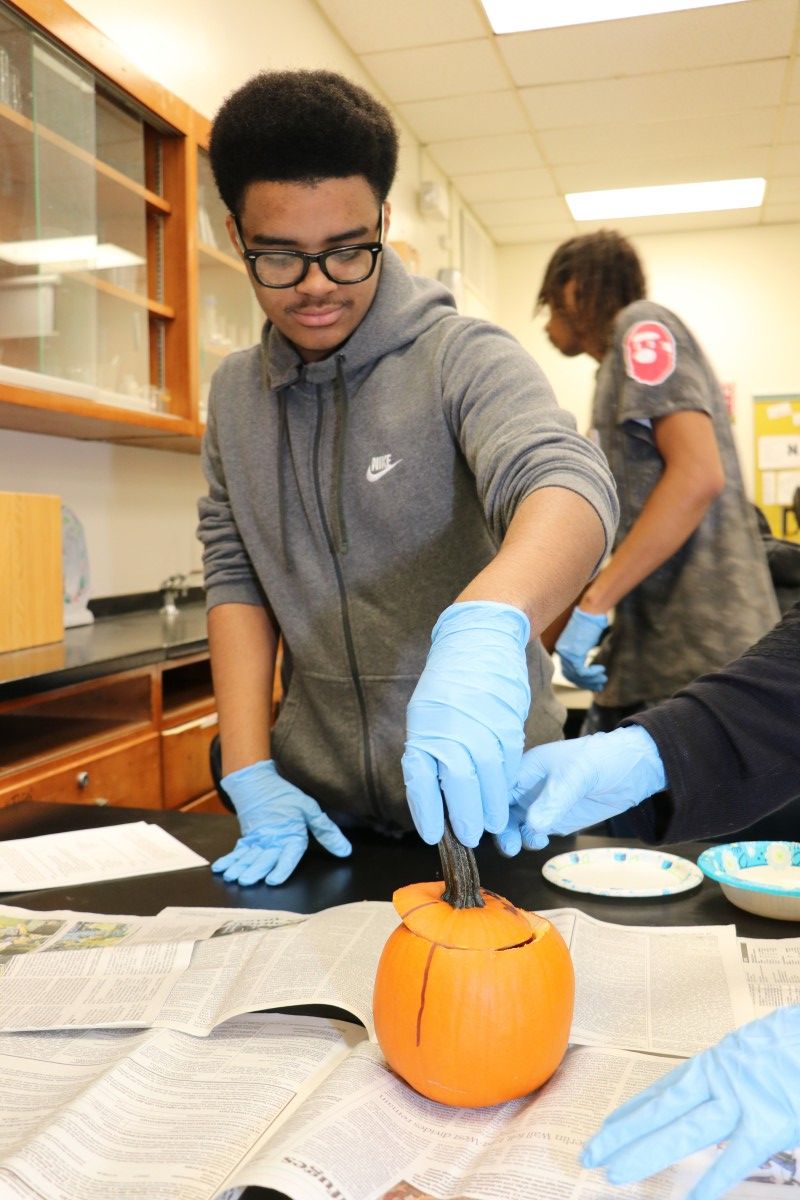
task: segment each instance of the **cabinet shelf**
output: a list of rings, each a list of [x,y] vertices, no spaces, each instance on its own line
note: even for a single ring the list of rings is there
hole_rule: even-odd
[[[193,453],[197,451],[201,428],[195,420],[157,412],[96,401],[90,398],[92,389],[79,396],[58,394],[58,405],[53,405],[53,392],[4,383],[0,374],[0,428],[81,439],[184,450]]]
[[[242,262],[224,251],[220,250],[216,247],[200,242],[198,245],[198,251],[201,257],[211,260],[215,263],[223,266],[246,276],[247,271]]]
[[[94,170],[98,175],[123,188],[144,201],[148,207],[165,215],[171,213],[172,207],[168,200],[135,181],[62,136],[34,122],[30,118],[0,102],[0,122],[4,121],[47,143]]]
[[[173,320],[175,316],[174,308],[122,287],[88,272],[70,272],[70,278],[115,298],[148,310],[152,314],[167,320]]]

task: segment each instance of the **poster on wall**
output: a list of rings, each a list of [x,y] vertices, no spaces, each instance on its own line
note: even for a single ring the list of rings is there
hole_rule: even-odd
[[[800,487],[800,395],[754,396],[755,480],[756,502],[768,518],[772,531],[776,536],[800,541],[800,531],[793,504],[795,493]]]

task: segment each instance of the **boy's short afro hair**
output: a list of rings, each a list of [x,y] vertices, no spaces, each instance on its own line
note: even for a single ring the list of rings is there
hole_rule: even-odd
[[[324,69],[260,72],[226,99],[213,121],[210,143],[211,166],[220,196],[230,212],[239,216],[247,186],[253,182],[272,181],[311,183],[325,179],[364,175],[380,203],[384,201],[391,187],[397,166],[398,133],[386,107],[364,89],[339,74]]]

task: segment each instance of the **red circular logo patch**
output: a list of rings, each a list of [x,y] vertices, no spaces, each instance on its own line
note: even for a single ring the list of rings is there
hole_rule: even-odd
[[[625,335],[623,344],[626,372],[630,378],[640,383],[651,386],[660,384],[673,373],[676,363],[676,350],[674,337],[668,328],[660,322],[652,321],[641,321],[632,326]]]

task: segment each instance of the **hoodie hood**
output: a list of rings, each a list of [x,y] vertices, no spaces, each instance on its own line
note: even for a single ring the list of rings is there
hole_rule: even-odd
[[[373,302],[362,321],[347,341],[324,359],[304,364],[293,344],[270,322],[265,323],[261,342],[265,386],[279,390],[299,382],[315,385],[331,385],[344,367],[349,381],[356,381],[371,369],[375,361],[412,343],[443,317],[457,313],[454,297],[443,285],[429,279],[409,276],[396,252],[389,246],[383,247],[380,279]]]

